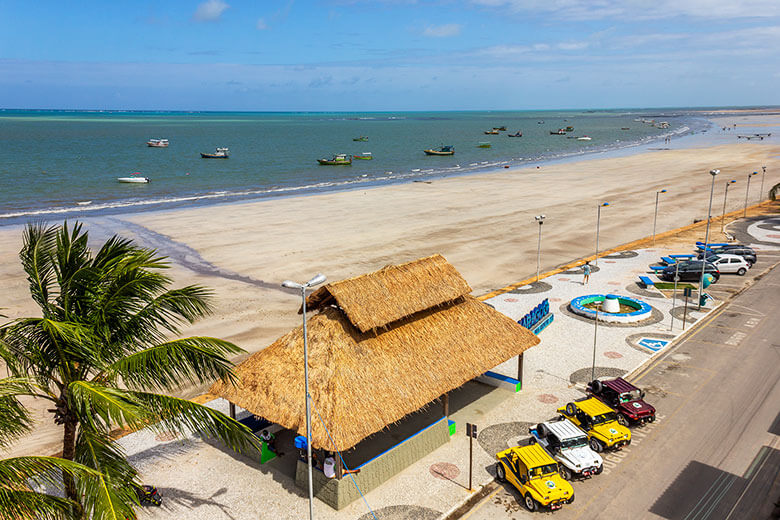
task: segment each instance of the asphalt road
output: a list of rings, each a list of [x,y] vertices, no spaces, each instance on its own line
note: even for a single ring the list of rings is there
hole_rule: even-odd
[[[574,483],[576,502],[554,513],[529,513],[521,507],[518,493],[506,486],[499,486],[484,500],[462,515],[460,519],[485,520],[531,518],[553,514],[558,519],[625,519],[660,518],[672,520],[740,519],[768,519],[780,494],[780,269],[780,265],[762,276],[749,288],[729,303],[703,319],[703,323],[673,348],[632,379],[647,392],[647,400],[656,406],[660,418],[654,424],[633,430],[634,439],[630,447],[605,456],[605,473],[592,479]]]

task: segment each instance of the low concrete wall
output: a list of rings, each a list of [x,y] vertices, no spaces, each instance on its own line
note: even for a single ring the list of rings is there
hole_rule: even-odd
[[[449,441],[449,428],[447,419],[443,417],[438,421],[392,448],[360,466],[360,473],[352,475],[363,493],[373,490],[404,469]],[[338,510],[343,508],[360,497],[359,493],[349,475],[345,475],[341,480],[326,478],[322,471],[314,469],[313,474],[314,495],[325,503]],[[308,489],[307,464],[299,460],[296,469],[296,485],[303,489]]]

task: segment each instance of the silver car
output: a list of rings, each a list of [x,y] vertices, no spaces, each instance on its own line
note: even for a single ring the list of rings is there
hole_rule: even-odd
[[[708,261],[715,265],[721,273],[734,273],[741,276],[745,275],[748,270],[751,266],[742,256],[730,254],[720,254],[716,255],[708,256]]]

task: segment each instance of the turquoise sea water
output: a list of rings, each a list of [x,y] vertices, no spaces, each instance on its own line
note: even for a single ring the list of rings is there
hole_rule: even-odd
[[[702,129],[708,124],[682,111],[594,111],[351,113],[195,113],[16,111],[0,111],[0,224],[39,218],[50,219],[129,210],[158,209],[175,206],[308,193],[471,173],[606,150],[613,150]],[[353,161],[352,166],[319,166],[315,159],[339,153],[358,154],[371,151],[373,161]],[[454,144],[457,153],[451,157],[427,157],[422,149]],[[213,152],[216,147],[230,147],[229,160],[201,160],[199,152]],[[137,172],[153,180],[148,184],[121,184],[116,179]],[[170,146],[164,149],[148,148],[145,143],[150,138],[169,138]],[[668,121],[671,127],[663,130],[634,120],[640,118]],[[575,131],[566,136],[552,135],[548,132],[571,125]],[[497,135],[484,135],[485,130],[506,125],[508,130]],[[353,142],[353,137],[368,136],[368,142]],[[521,130],[524,137],[511,138],[506,135]],[[586,135],[593,139],[585,142],[571,137]],[[491,148],[478,148],[479,142],[491,142]]]

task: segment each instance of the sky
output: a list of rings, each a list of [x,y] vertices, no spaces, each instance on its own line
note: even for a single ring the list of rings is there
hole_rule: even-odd
[[[780,105],[780,0],[309,0],[101,1],[0,0],[0,108],[170,110],[306,111],[493,110]]]

